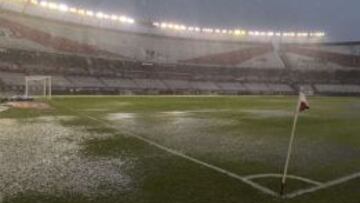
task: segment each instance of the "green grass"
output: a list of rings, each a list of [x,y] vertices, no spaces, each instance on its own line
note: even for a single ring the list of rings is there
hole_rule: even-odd
[[[360,179],[355,180],[313,193],[286,200],[264,194],[237,180],[159,149],[139,140],[131,135],[138,135],[205,162],[235,173],[241,176],[254,174],[273,173],[281,173],[285,157],[292,121],[292,117],[297,97],[272,96],[213,97],[57,97],[49,104],[54,108],[45,111],[12,109],[6,112],[0,113],[0,118],[11,118],[20,119],[44,116],[75,116],[73,120],[60,121],[62,125],[68,128],[83,127],[90,133],[110,135],[102,138],[89,138],[81,144],[80,156],[96,159],[121,157],[128,161],[124,170],[131,178],[132,188],[109,196],[99,195],[95,198],[89,199],[85,194],[65,194],[60,197],[56,194],[40,194],[35,191],[27,191],[10,200],[5,197],[4,202],[76,202],[173,203],[193,202],[198,203],[240,202],[249,203],[298,203],[302,202],[311,203],[360,203]],[[355,173],[360,172],[360,98],[326,97],[310,97],[311,110],[302,114],[299,120],[295,147],[290,169],[291,174],[325,182]],[[276,178],[255,180],[259,183],[276,191],[280,180]],[[305,182],[289,180],[288,192],[310,187]],[[120,114],[119,119],[109,120],[109,114]],[[88,116],[108,123],[108,125],[88,118]],[[121,115],[132,115],[122,119]]]

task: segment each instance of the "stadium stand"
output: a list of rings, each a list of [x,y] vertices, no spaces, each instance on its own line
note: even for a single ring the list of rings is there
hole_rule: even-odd
[[[91,56],[76,56],[64,54],[39,52],[9,49],[10,53],[0,54],[1,61],[0,65],[2,85],[10,89],[23,89],[25,75],[51,75],[54,79],[54,91],[65,93],[75,89],[79,91],[109,92],[133,91],[137,93],[147,94],[147,92],[155,93],[198,94],[280,94],[294,94],[297,86],[310,86],[321,83],[330,85],[334,84],[355,85],[359,84],[360,71],[354,70],[322,70],[264,68],[213,67],[201,65],[188,65],[180,64],[176,65],[154,64],[147,66],[137,62],[99,58]],[[347,86],[334,86],[333,94],[359,94]],[[316,88],[311,91],[322,94],[326,94],[332,89]],[[336,89],[343,87],[344,91]],[[25,59],[19,62],[18,58]]]
[[[193,88],[192,87],[188,81],[182,80],[163,80],[164,83],[168,86],[171,91],[189,91]]]
[[[355,94],[359,94],[360,92],[360,85],[336,85],[326,84],[322,84],[320,85],[315,85],[316,89],[321,93],[328,94],[348,94],[350,95]]]
[[[14,73],[4,72],[0,72],[0,76],[2,81],[7,85],[12,86],[23,86],[25,81],[24,79],[25,75],[20,73]]]
[[[326,65],[328,63],[333,63],[343,67],[360,67],[360,55],[347,54],[334,52],[331,52],[331,50],[326,51],[324,50],[318,49],[315,45],[309,46],[290,45],[292,46],[284,46],[285,52],[286,52],[312,58],[317,59],[318,62],[321,62]]]
[[[163,33],[143,32],[124,30],[114,30],[51,19],[41,14],[35,16],[2,9],[0,16],[0,85],[2,90],[23,91],[24,87],[24,77],[28,75],[48,75],[53,77],[53,94],[89,93],[94,94],[251,94],[294,94],[301,87],[316,94],[347,95],[360,95],[359,87],[360,83],[360,43],[292,43],[261,41],[242,41],[211,39],[188,38],[169,36]]]

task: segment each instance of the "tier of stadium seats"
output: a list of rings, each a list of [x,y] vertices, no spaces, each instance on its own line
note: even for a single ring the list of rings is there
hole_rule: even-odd
[[[234,66],[235,66],[251,59],[260,55],[266,54],[267,53],[273,51],[271,44],[266,46],[266,44],[263,46],[256,47],[252,48],[249,48],[244,50],[227,52],[228,53],[213,54],[192,59],[185,60],[179,61],[182,63],[198,64],[213,65]]]
[[[266,69],[246,69],[194,66],[170,66],[153,64],[152,66],[144,66],[137,62],[110,60],[99,58],[85,57],[25,51],[23,50],[8,50],[0,54],[0,85],[11,90],[24,88],[24,79],[25,75],[51,75],[53,78],[53,87],[54,91],[64,92],[72,90],[91,90],[100,92],[104,90],[113,90],[117,91],[124,90],[144,93],[148,92],[181,93],[207,93],[230,94],[248,93],[257,94],[294,94],[295,90],[294,85],[300,84],[311,88],[311,84],[316,84],[323,82],[328,85],[315,85],[315,89],[318,93],[359,94],[356,84],[360,75],[359,71],[315,72],[297,72],[292,70]],[[355,84],[349,84],[337,85],[351,81]]]
[[[360,84],[360,71],[354,70],[339,70],[333,71],[308,70],[304,71],[290,68],[285,69],[271,68],[258,69],[248,68],[213,67],[198,65],[188,65],[144,64],[140,62],[119,60],[84,56],[78,56],[63,54],[10,49],[4,49],[0,54],[0,84],[3,88],[23,90],[24,86],[24,76],[29,75],[48,75],[53,77],[53,90],[60,92],[79,92],[83,91],[106,92],[110,91],[114,92],[127,91],[144,94],[149,93],[165,93],[190,94],[194,93],[215,94],[294,94],[298,86],[306,86],[312,92],[328,94],[330,92],[341,94],[347,93],[352,94],[358,94],[355,87]]]
[[[264,69],[285,68],[319,70],[332,70],[358,68],[360,64],[359,45],[345,44],[334,45],[320,44],[284,44],[280,42],[257,42],[225,41],[190,39],[179,39],[175,37],[165,37],[144,34],[124,32],[73,24],[49,19],[29,16],[14,12],[5,11],[0,14],[0,48],[31,50],[38,52],[56,53],[60,54],[69,53],[80,56],[95,57],[104,57],[116,59],[146,62],[161,64],[170,64],[193,66],[228,68],[243,68]],[[115,62],[107,62],[107,60],[97,59],[87,60],[86,57],[78,57],[79,61],[74,58],[65,61],[61,59],[57,62],[57,68],[59,73],[66,71],[81,75],[82,70],[73,67],[81,67],[87,70],[82,72],[100,75],[108,75],[119,74],[113,69]],[[36,57],[38,64],[31,58],[23,56],[19,63],[43,65],[54,64],[53,58],[42,57]],[[127,71],[123,77],[136,77],[145,73],[135,71],[131,72]],[[212,79],[205,76],[193,79],[204,80]],[[164,70],[159,73],[165,77],[168,72]],[[224,76],[224,80],[231,80],[235,78]],[[81,62],[88,65],[84,67]],[[12,56],[1,56],[5,58]],[[186,74],[183,79],[187,78]]]
[[[282,48],[284,52],[300,55],[301,56],[310,57],[323,64],[323,67],[327,65],[328,63],[332,63],[336,64],[340,66],[349,67],[360,67],[360,55],[349,54],[326,51],[319,49],[319,47],[311,46],[287,45],[289,46],[283,46]]]
[[[34,42],[45,47],[53,49],[58,51],[74,53],[81,54],[92,54],[92,55],[96,54],[100,55],[103,54],[107,54],[112,55],[110,52],[99,50],[95,47],[87,44],[82,44],[78,42],[72,40],[47,33],[10,20],[4,18],[0,18],[0,24],[2,28],[8,28],[11,32],[15,33],[15,38],[26,39],[22,41],[27,41]]]
[[[25,75],[20,73],[14,73],[4,72],[0,72],[0,77],[2,81],[5,85],[12,86],[24,86],[25,82]]]
[[[342,85],[324,84],[319,84],[315,86],[318,92],[326,94],[360,94],[360,85]]]

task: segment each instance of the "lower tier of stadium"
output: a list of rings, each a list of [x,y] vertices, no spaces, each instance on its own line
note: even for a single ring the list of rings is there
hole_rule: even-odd
[[[53,93],[58,94],[228,94],[232,95],[245,94],[295,94],[302,86],[306,91],[321,95],[360,95],[360,71],[355,69],[319,70],[311,69],[306,70],[287,67],[282,69],[276,68],[253,68],[217,67],[183,64],[166,64],[148,63],[87,56],[30,51],[15,49],[2,49],[0,56],[0,87],[3,92],[23,92],[25,88],[25,76],[45,75],[52,77]],[[33,91],[43,89],[41,85],[31,87]]]

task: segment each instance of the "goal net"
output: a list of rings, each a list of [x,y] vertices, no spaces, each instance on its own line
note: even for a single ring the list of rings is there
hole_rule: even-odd
[[[37,96],[41,96],[45,98],[51,99],[52,95],[52,80],[51,76],[26,76],[25,79],[25,95],[26,97]]]

